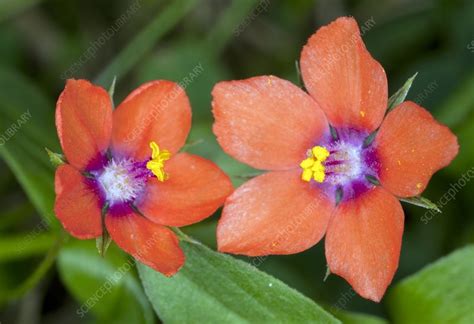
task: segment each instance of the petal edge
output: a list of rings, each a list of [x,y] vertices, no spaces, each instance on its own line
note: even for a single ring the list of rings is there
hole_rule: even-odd
[[[224,151],[238,160],[258,169],[269,170],[283,170],[295,167],[304,159],[307,150],[324,134],[328,132],[328,126],[325,116],[311,97],[290,82],[273,76],[260,76],[244,80],[219,82],[214,88],[212,92],[213,99],[212,104],[215,121],[213,127],[213,131]]]
[[[377,145],[381,168],[379,176],[382,184],[387,190],[400,197],[410,197],[422,194],[433,174],[450,163],[458,153],[459,147],[456,136],[445,126],[437,122],[429,112],[413,102],[407,101],[398,106],[388,114],[379,131],[375,140],[375,145]]]
[[[387,79],[383,67],[369,53],[361,37],[357,22],[351,17],[342,17],[317,30],[308,40],[302,51],[300,60],[302,76],[306,87],[311,95],[319,104],[332,126],[353,128],[370,132],[376,129],[381,123],[387,107],[388,95]]]
[[[148,184],[144,198],[138,205],[139,210],[148,218],[157,223],[169,226],[184,226],[196,223],[212,215],[224,202],[228,195],[232,192],[233,188],[232,184],[228,176],[213,162],[198,156],[186,153],[179,153],[168,161],[165,166],[165,170],[169,176],[168,180],[160,182],[153,177]]]
[[[328,222],[333,210],[332,204],[326,196],[316,188],[311,188],[309,184],[300,179],[301,171],[274,171],[259,176],[250,180],[237,189],[226,201],[217,230],[218,251],[251,256],[259,256],[273,254],[291,254],[303,251],[316,244],[324,236]]]
[[[327,230],[325,246],[326,258],[331,271],[347,280],[356,292],[363,297],[377,302],[381,300],[398,267],[404,223],[404,214],[400,202],[391,194],[379,186],[354,199],[341,203],[336,209]]]

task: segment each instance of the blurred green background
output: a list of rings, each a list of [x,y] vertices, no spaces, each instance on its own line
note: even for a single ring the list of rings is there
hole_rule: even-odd
[[[60,228],[52,213],[54,168],[50,165],[44,147],[59,151],[54,122],[55,102],[68,77],[89,79],[108,88],[116,74],[115,104],[119,103],[127,94],[142,83],[153,79],[184,80],[197,65],[204,69],[186,89],[193,107],[193,125],[188,150],[213,160],[232,176],[235,185],[242,183],[253,170],[232,160],[218,146],[211,131],[210,92],[216,81],[271,74],[299,83],[295,63],[306,40],[317,28],[342,15],[353,15],[362,27],[367,21],[371,28],[362,35],[369,51],[386,69],[391,93],[395,92],[409,77],[419,73],[407,97],[426,108],[456,133],[461,145],[460,154],[451,165],[434,176],[424,196],[443,205],[441,214],[432,214],[421,208],[405,204],[406,226],[399,269],[394,282],[416,272],[429,263],[469,243],[474,243],[474,224],[472,202],[474,182],[468,180],[447,204],[438,200],[474,166],[474,1],[439,0],[295,1],[203,0],[181,1],[121,0],[112,1],[0,0],[0,206],[0,323],[42,323],[123,322],[158,321],[147,302],[135,271],[126,275],[123,284],[82,319],[76,311],[94,290],[95,284],[113,271],[127,256],[113,246],[104,260],[97,255],[94,242],[80,242],[69,238],[60,251],[55,248]],[[331,276],[324,282],[326,267],[323,242],[299,255],[270,257],[263,261],[246,259],[321,304],[387,317],[387,306],[365,300],[354,294],[347,283],[339,277]],[[218,214],[206,221],[183,231],[215,248],[215,226]]]

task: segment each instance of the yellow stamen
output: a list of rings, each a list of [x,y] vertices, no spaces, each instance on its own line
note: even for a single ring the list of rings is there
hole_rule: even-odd
[[[166,150],[160,150],[160,149],[156,142],[152,141],[150,144],[150,148],[152,149],[151,160],[147,162],[146,167],[148,169],[157,177],[159,181],[164,182],[168,177],[164,170],[164,161],[169,160],[171,156],[170,152]]]
[[[321,146],[314,146],[308,153],[308,157],[300,163],[300,166],[303,170],[301,177],[302,180],[309,182],[312,178],[317,182],[322,183],[325,179],[325,167],[323,163],[330,155],[329,151],[325,148]]]
[[[314,157],[318,160],[322,162],[324,162],[330,154],[328,150],[325,148],[321,146],[314,146],[311,151]]]

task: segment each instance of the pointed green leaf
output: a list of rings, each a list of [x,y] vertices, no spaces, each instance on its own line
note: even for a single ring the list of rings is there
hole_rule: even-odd
[[[105,225],[105,218],[107,214],[107,212],[109,208],[109,204],[107,201],[102,208],[101,212],[102,234],[102,235],[96,238],[96,246],[100,255],[104,257],[110,244],[112,239],[111,238],[108,231],[106,226]]]
[[[412,77],[408,79],[402,87],[394,94],[389,98],[387,112],[391,111],[394,108],[400,104],[404,101],[413,82],[418,73],[415,73]]]
[[[63,154],[55,153],[50,150],[47,148],[45,148],[46,151],[49,157],[51,164],[55,167],[57,167],[65,163],[65,158]]]
[[[441,211],[437,205],[429,200],[429,199],[419,196],[415,197],[403,198],[400,198],[400,202],[401,201],[411,204],[428,209],[434,210],[438,212],[439,213],[441,213]]]
[[[104,233],[100,236],[96,238],[96,247],[99,253],[104,258],[112,240],[107,230],[104,227],[103,232]]]
[[[375,139],[376,136],[378,132],[377,130],[375,131],[374,131],[369,135],[366,137],[363,143],[363,147],[366,148],[372,144]]]
[[[114,97],[116,82],[117,78],[118,77],[114,76],[111,84],[108,91],[109,96],[112,102],[112,105],[114,105],[114,101],[113,97]]]
[[[372,175],[367,174],[365,177],[367,178],[365,179],[374,185],[379,186],[380,186],[380,182],[378,178]]]
[[[260,323],[264,322],[297,323],[309,322],[320,323],[338,323],[340,322],[315,303],[280,281],[233,257],[215,252],[200,244],[182,242],[181,246],[184,250],[186,255],[186,263],[179,273],[169,278],[142,264],[138,264],[139,273],[147,295],[160,318],[166,323]]]
[[[474,244],[458,250],[426,267],[420,271],[398,283],[388,296],[389,310],[394,323],[474,323],[474,309],[473,305],[474,287]]]

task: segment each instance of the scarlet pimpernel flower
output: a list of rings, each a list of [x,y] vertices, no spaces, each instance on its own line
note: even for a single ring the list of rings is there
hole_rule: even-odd
[[[178,227],[195,223],[211,215],[232,191],[232,185],[228,177],[212,162],[195,155],[178,152],[185,142],[191,126],[191,108],[184,90],[175,83],[162,80],[146,83],[134,91],[114,110],[110,96],[104,89],[84,80],[68,80],[65,88],[58,100],[56,110],[56,125],[60,141],[67,163],[59,166],[56,172],[55,183],[56,198],[55,213],[67,231],[76,238],[83,239],[100,238],[106,232],[117,245],[143,263],[168,276],[176,273],[184,263],[185,257],[179,246],[178,236],[168,226]]]
[[[214,133],[223,149],[234,158],[255,168],[269,171],[244,183],[226,200],[217,231],[219,251],[250,256],[297,253],[306,250],[318,242],[325,235],[325,254],[330,271],[346,279],[362,297],[376,301],[382,298],[398,267],[404,223],[404,214],[398,198],[416,196],[422,193],[433,174],[450,163],[458,151],[457,139],[448,128],[440,124],[423,108],[412,102],[403,102],[387,113],[388,98],[387,81],[384,69],[368,52],[361,38],[356,21],[349,17],[341,17],[311,36],[302,51],[300,60],[301,74],[308,93],[289,82],[273,76],[261,76],[239,81],[220,82],[213,90]]]

